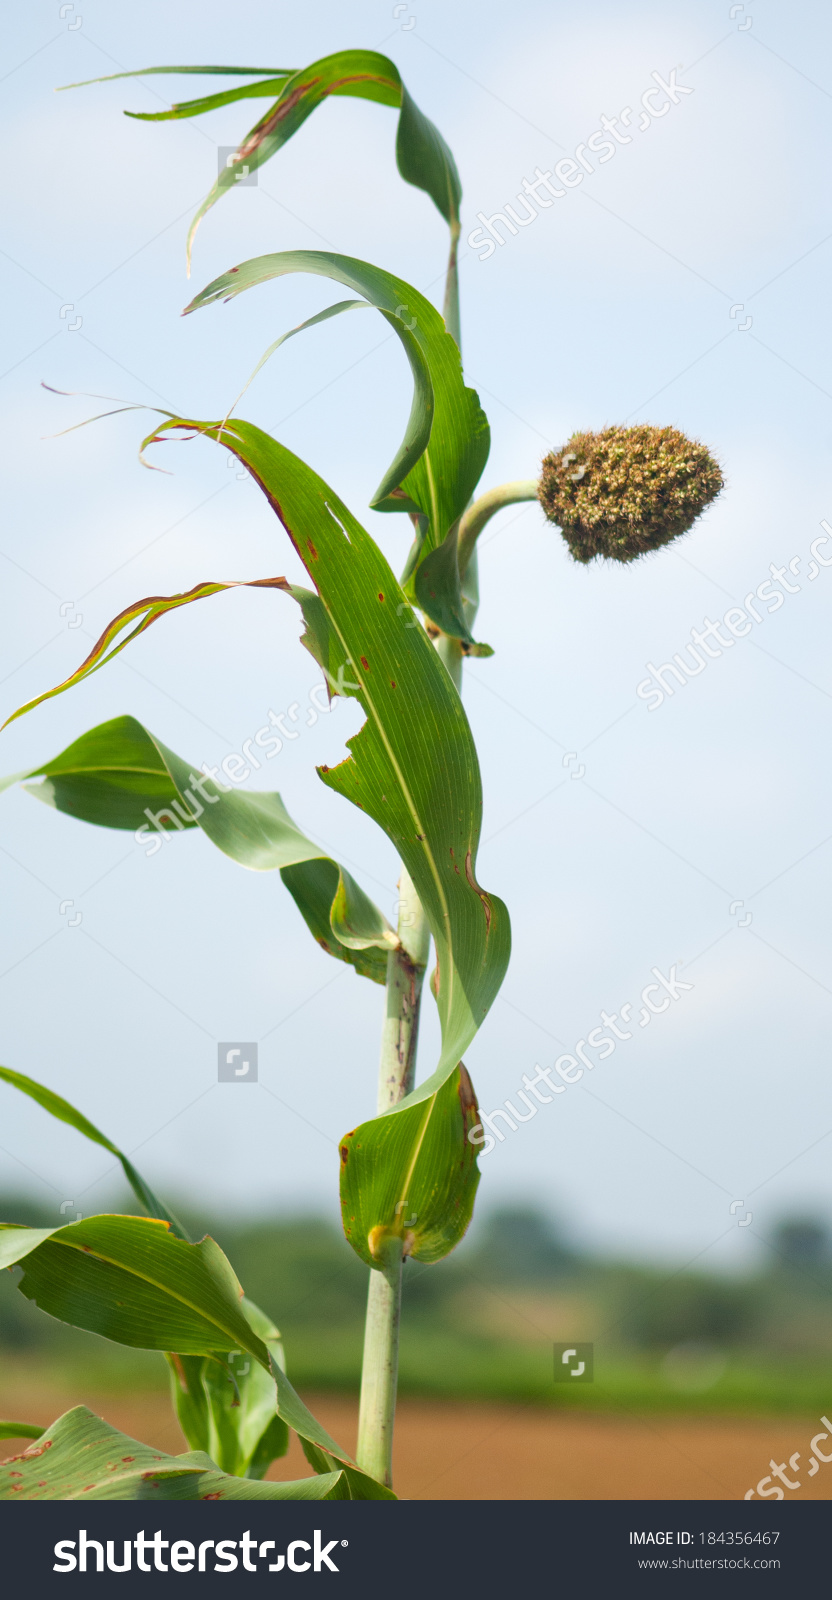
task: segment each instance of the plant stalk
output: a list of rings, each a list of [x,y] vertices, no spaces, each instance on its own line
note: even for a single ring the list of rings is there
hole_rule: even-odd
[[[365,1329],[356,1459],[360,1469],[390,1488],[392,1484],[392,1454],[397,1385],[403,1259],[401,1239],[390,1239],[383,1269],[370,1269]],[[430,927],[409,874],[403,866],[399,882],[398,949],[389,951],[387,966],[385,1016],[382,1033],[376,1113],[385,1114],[412,1090],[414,1084],[421,996],[430,948]],[[461,225],[452,223],[443,312],[444,321],[459,347],[461,343],[457,251]],[[440,633],[434,644],[458,691],[461,687],[463,657],[459,640]],[[467,603],[476,609],[476,558],[472,541],[468,562]]]
[[[461,350],[461,338],[458,269],[458,245],[461,229],[460,221],[455,221],[451,226],[451,242],[446,276],[443,309],[443,317],[448,330]]]
[[[402,1275],[402,1238],[391,1240],[383,1270],[371,1268],[366,1318],[356,1459],[362,1470],[390,1487],[392,1480],[392,1450],[398,1367],[398,1348]],[[408,872],[403,867],[399,885],[398,933],[401,946],[388,954],[385,1017],[382,1033],[377,1098],[377,1114],[385,1113],[398,1103],[414,1086],[421,995],[429,954],[430,928]]]
[[[536,480],[520,480],[500,485],[486,492],[469,506],[460,521],[458,540],[458,555],[460,574],[464,577],[473,557],[477,538],[491,517],[506,506],[520,502],[538,500],[538,485]]]

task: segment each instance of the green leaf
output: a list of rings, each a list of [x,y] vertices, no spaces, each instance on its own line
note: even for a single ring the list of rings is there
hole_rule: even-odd
[[[334,279],[361,293],[385,318],[405,348],[414,378],[413,401],[404,439],[371,502],[373,510],[418,513],[426,518],[426,526],[416,544],[405,572],[406,586],[417,573],[415,588],[406,588],[439,627],[473,644],[462,610],[455,529],[483,472],[490,447],[490,432],[476,392],[464,384],[458,347],[434,307],[413,287],[392,274],[357,259],[315,251],[292,251],[257,257],[240,264],[213,281],[188,304],[185,314],[222,299],[229,299],[254,286],[293,272],[308,272]],[[329,308],[302,328],[356,305],[351,300]],[[268,349],[255,371],[290,334],[284,335]],[[427,557],[430,564],[421,584],[417,570]]]
[[[350,1497],[357,1500],[393,1499],[397,1497],[379,1482],[360,1471],[349,1454],[343,1450],[313,1416],[293,1388],[285,1374],[277,1364],[273,1363],[272,1369],[277,1388],[279,1414],[298,1435],[307,1458],[319,1474],[339,1469],[345,1473],[350,1489]]]
[[[171,1369],[174,1406],[187,1439],[195,1449],[204,1449],[224,1470],[239,1476],[262,1477],[272,1461],[286,1453],[289,1444],[287,1426],[276,1414],[277,1397],[273,1376],[243,1351],[232,1351],[227,1368],[211,1357],[165,1353]],[[188,1236],[121,1151],[66,1100],[23,1075],[0,1066],[0,1078],[31,1097],[47,1111],[117,1156],[135,1193],[152,1217],[168,1221],[177,1236],[187,1241]],[[241,1304],[247,1320],[268,1350],[272,1361],[284,1366],[281,1338],[271,1319],[246,1297]],[[25,1424],[0,1423],[0,1437],[19,1436],[37,1437],[45,1430]]]
[[[90,1140],[106,1149],[118,1159],[135,1194],[150,1216],[168,1223],[173,1231],[180,1239],[187,1240],[188,1236],[181,1224],[157,1197],[123,1152],[68,1102],[54,1092],[26,1076],[0,1065],[0,1079],[27,1095],[53,1116],[74,1128]]]
[[[262,1478],[272,1461],[286,1454],[289,1438],[287,1424],[277,1414],[277,1393],[274,1377],[242,1351],[233,1351],[226,1366],[207,1357],[168,1354],[173,1402],[188,1443],[195,1449],[203,1450],[225,1471],[239,1477]],[[252,1327],[268,1348],[273,1363],[284,1366],[283,1350],[279,1332],[268,1316],[246,1298],[241,1306]]]
[[[341,1193],[342,1222],[347,1239],[368,1266],[384,1269],[387,1242],[394,1236],[403,1236],[403,1253],[428,1263],[441,1259],[458,1243],[469,1225],[480,1175],[476,1163],[476,1151],[466,1136],[478,1123],[478,1110],[471,1080],[462,1063],[431,1097],[396,1113],[361,1124],[341,1141],[342,1180]]]
[[[323,1475],[294,1481],[261,1483],[223,1473],[205,1452],[171,1455],[134,1440],[108,1424],[80,1405],[57,1420],[32,1447],[0,1464],[0,1500],[328,1500],[352,1498],[348,1473],[342,1469]]]
[[[407,601],[378,547],[326,483],[294,455],[253,425],[239,421],[222,425],[175,418],[160,426],[159,434],[180,427],[224,443],[251,472],[280,518],[318,591],[289,586],[307,622],[303,642],[341,693],[358,698],[368,720],[348,744],[351,756],[334,769],[318,769],[328,786],[347,797],[380,824],[402,857],[427,915],[437,948],[436,994],[442,1032],[442,1051],[435,1072],[385,1117],[396,1117],[432,1100],[451,1077],[491,1005],[504,976],[511,948],[508,914],[501,900],[480,888],[475,875],[482,806],[480,773],[473,739],[459,696],[424,631],[407,618]],[[355,1249],[372,1251],[369,1235],[377,1228],[403,1237],[411,1166],[398,1171],[394,1206],[369,1175],[366,1190],[374,1217],[365,1242],[352,1238]],[[351,1184],[364,1184],[363,1171],[371,1172],[384,1117],[362,1129],[361,1149],[352,1158]],[[460,1174],[457,1212],[464,1217],[469,1180],[465,1176],[469,1153],[460,1120],[454,1163]],[[176,757],[157,744],[174,776]],[[435,1239],[424,1245],[434,1259]]]
[[[284,77],[292,75],[294,69],[263,67],[247,67],[216,65],[165,65],[147,68],[125,71],[59,86],[59,91],[82,87],[100,83],[142,76],[166,74],[257,76],[261,74]]]
[[[380,1188],[375,1174],[387,1137],[387,1120],[404,1116],[414,1107],[427,1107],[453,1074],[494,999],[505,972],[511,947],[508,914],[501,900],[481,889],[475,876],[481,822],[481,781],[473,738],[459,696],[424,631],[408,622],[406,599],[378,547],[326,483],[289,451],[251,424],[235,421],[222,428],[182,419],[179,425],[217,438],[244,463],[265,492],[317,587],[317,594],[292,586],[307,625],[303,641],[332,682],[343,682],[343,692],[358,699],[368,720],[348,744],[351,755],[337,767],[318,769],[325,783],[369,814],[387,833],[407,867],[430,924],[437,950],[436,994],[442,1032],[442,1052],[435,1072],[394,1109],[362,1127],[361,1149],[351,1153],[350,1193],[357,1184],[368,1198],[361,1213],[363,1228],[372,1210],[372,1224],[360,1243],[354,1229],[351,1243],[360,1253],[373,1255],[368,1236],[377,1228],[403,1235],[412,1163],[398,1169],[391,1189]],[[469,1213],[471,1147],[466,1139],[464,1116],[456,1121],[442,1110],[444,1149],[454,1141],[453,1165],[458,1175],[454,1210],[461,1219]],[[437,1239],[432,1223],[423,1245],[429,1259],[436,1259]],[[416,1238],[411,1249],[418,1256],[423,1244]]]
[[[0,1420],[0,1438],[38,1438],[46,1431],[42,1425],[31,1424],[6,1420]]]
[[[396,1498],[385,1487],[359,1470],[351,1456],[327,1432],[296,1393],[283,1370],[282,1352],[276,1339],[268,1339],[267,1317],[245,1300],[244,1307],[258,1332],[270,1346],[272,1384],[270,1395],[272,1422],[248,1460],[248,1477],[257,1477],[278,1454],[284,1454],[287,1427],[298,1433],[304,1452],[317,1474],[343,1473],[351,1499],[379,1499]],[[217,1363],[211,1389],[204,1382],[209,1363],[198,1363],[196,1358],[172,1358],[180,1390],[174,1390],[174,1400],[181,1424],[190,1443],[207,1451],[222,1464],[235,1457],[239,1464],[246,1458],[226,1429],[227,1391],[223,1391]],[[250,1429],[242,1429],[244,1444],[252,1441],[258,1428],[254,1422]],[[242,1405],[244,1388],[237,1377]],[[252,1418],[256,1405],[252,1396]],[[274,1417],[275,1397],[278,1414]],[[265,1404],[260,1415],[266,1417]]]
[[[233,89],[199,97],[191,100],[172,104],[169,110],[152,113],[141,113],[126,111],[125,115],[133,119],[154,122],[187,118],[217,109],[243,99],[256,98],[271,98],[282,90],[289,73],[285,73],[256,83],[239,86]],[[116,76],[129,76],[125,74]]]
[[[299,830],[276,793],[232,791],[225,784],[199,774],[132,717],[120,717],[90,730],[54,759],[8,782],[41,777],[42,784],[25,784],[28,793],[63,812],[96,825],[132,830],[151,855],[162,846],[165,836],[199,827],[217,848],[248,869],[264,871],[277,869],[317,941],[331,954],[377,982],[385,983],[387,951],[397,945],[397,936],[386,919],[351,876]],[[221,585],[200,585],[190,599],[219,592]],[[267,726],[258,733],[268,736],[266,747],[280,743]],[[163,601],[154,600],[154,616],[162,615]],[[81,668],[70,683],[81,679]]]
[[[169,66],[119,73],[62,87],[74,88],[122,78],[162,73],[175,73],[253,76],[262,72],[267,75],[262,82],[180,103],[161,113],[125,113],[141,120],[156,121],[196,115],[244,98],[264,97],[278,90],[276,102],[243,139],[229,168],[224,170],[197,212],[189,232],[187,248],[189,269],[193,238],[201,218],[237,180],[237,168],[257,169],[286,144],[315,108],[331,95],[358,97],[400,109],[396,141],[396,161],[403,179],[427,193],[451,228],[453,248],[460,231],[459,213],[461,186],[453,156],[435,125],[422,114],[408,93],[393,61],[371,50],[345,50],[319,60],[300,70],[211,66],[197,67]]]
[[[38,705],[83,681],[106,665],[130,643],[162,616],[179,607],[236,587],[287,589],[286,581],[283,577],[257,580],[201,583],[189,591],[169,596],[152,596],[136,601],[116,616],[108,625],[78,669],[59,685],[17,709],[0,728],[0,731]],[[129,628],[125,638],[119,638]]]
[[[465,617],[457,551],[458,543],[458,525],[456,522],[438,548],[428,550],[413,571],[413,590],[420,607],[443,632],[462,640],[474,650],[480,649],[474,641]]]
[[[434,125],[421,113],[407,93],[394,62],[372,50],[346,50],[321,59],[287,77],[273,106],[263,115],[239,145],[231,165],[222,172],[196,214],[188,235],[188,263],[196,228],[204,215],[228,189],[235,187],[239,168],[257,169],[286,144],[314,110],[330,95],[355,96],[400,109],[396,146],[397,164],[403,179],[427,192],[455,234],[459,231],[460,182],[452,154]]]
[[[208,1355],[239,1349],[247,1352],[269,1371],[269,1351],[239,1307],[242,1291],[225,1256],[210,1236],[193,1245],[175,1237],[163,1221],[141,1217],[102,1215],[49,1229],[33,1229],[0,1223],[0,1268],[25,1263],[19,1289],[47,1314],[120,1343],[136,1347]]]

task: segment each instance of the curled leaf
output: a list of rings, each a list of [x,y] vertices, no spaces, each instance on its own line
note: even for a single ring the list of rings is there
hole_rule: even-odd
[[[0,782],[0,790],[16,781],[39,778],[39,783],[26,782],[27,793],[60,811],[93,824],[133,831],[149,855],[158,852],[166,838],[199,826],[215,846],[242,866],[259,871],[278,870],[317,942],[333,957],[351,964],[357,972],[383,985],[386,978],[387,952],[399,945],[394,929],[348,871],[299,830],[277,793],[235,791],[219,777],[219,768],[195,770],[131,717],[120,717],[92,729],[50,762]],[[264,759],[279,750],[281,742],[269,721],[253,738]],[[190,593],[193,600],[218,591],[223,585],[206,585]],[[168,1215],[150,1205],[153,1215]]]

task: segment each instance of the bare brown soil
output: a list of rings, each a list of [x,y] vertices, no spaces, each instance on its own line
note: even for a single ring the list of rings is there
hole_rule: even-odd
[[[821,1426],[811,1418],[701,1419],[646,1416],[638,1420],[559,1413],[538,1407],[500,1404],[450,1404],[404,1399],[398,1408],[396,1442],[396,1490],[402,1498],[417,1500],[556,1500],[649,1499],[738,1500],[770,1470],[769,1461],[786,1462],[798,1450],[800,1492],[787,1498],[832,1499],[832,1462],[809,1479],[810,1438]],[[166,1398],[160,1395],[64,1394],[20,1382],[7,1386],[0,1381],[0,1414],[46,1424],[75,1403],[83,1403],[125,1432],[173,1453],[186,1448]],[[314,1413],[345,1447],[355,1448],[356,1404],[352,1399],[323,1394],[305,1397]],[[309,1469],[295,1439],[288,1457],[274,1465],[268,1476],[283,1479],[308,1475]],[[26,1446],[2,1441],[0,1452],[4,1456]]]

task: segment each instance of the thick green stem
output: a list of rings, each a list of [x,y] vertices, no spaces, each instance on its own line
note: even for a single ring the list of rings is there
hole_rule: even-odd
[[[363,1471],[389,1486],[392,1479],[392,1448],[397,1379],[402,1267],[402,1240],[391,1239],[383,1270],[370,1271],[364,1347],[356,1460]],[[377,1099],[378,1114],[388,1111],[412,1089],[414,1081],[421,994],[429,954],[430,932],[425,914],[408,873],[403,869],[399,884],[398,932],[401,946],[388,954],[385,1020],[382,1033]]]
[[[402,1276],[402,1238],[389,1241],[389,1254],[385,1270],[371,1270],[366,1317],[358,1436],[356,1459],[361,1470],[388,1487],[392,1487],[392,1454],[397,1385]]]

